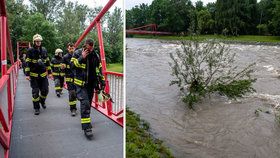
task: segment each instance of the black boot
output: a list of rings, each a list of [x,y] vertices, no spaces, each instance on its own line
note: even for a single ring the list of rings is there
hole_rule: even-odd
[[[57,97],[60,97],[60,93],[58,92],[56,93]]]
[[[45,109],[46,109],[46,107],[45,103],[41,103],[42,108]]]
[[[91,128],[88,128],[84,130],[84,133],[87,138],[91,140],[93,137],[93,133]]]
[[[76,116],[77,112],[76,113],[76,109],[72,109],[71,112],[71,116],[74,116],[72,117]]]
[[[35,109],[34,111],[34,115],[39,115],[40,114],[40,110],[39,109]]]
[[[40,103],[43,109],[46,109],[45,100],[45,99],[40,98]]]

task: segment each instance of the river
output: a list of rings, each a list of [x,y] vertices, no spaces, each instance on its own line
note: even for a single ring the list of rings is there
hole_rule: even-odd
[[[279,105],[280,101],[280,80],[278,72],[280,69],[280,46],[251,45],[231,44],[230,47],[231,51],[236,53],[236,60],[237,64],[243,67],[253,62],[257,62],[254,74],[258,81],[253,84],[257,92],[249,95],[244,98],[236,100],[229,100],[224,97],[215,95],[210,99],[206,98],[201,102],[195,105],[195,111],[189,109],[180,99],[181,96],[177,85],[169,86],[170,81],[172,80],[171,71],[168,62],[172,61],[171,60],[168,53],[173,53],[181,46],[173,41],[166,41],[151,39],[141,39],[127,38],[126,41],[126,105],[133,111],[139,114],[144,119],[150,123],[152,133],[158,138],[162,140],[168,146],[175,157],[182,158],[243,158],[247,157],[262,158],[273,158],[280,157],[280,126],[275,120],[274,111],[273,107]],[[269,113],[261,112],[258,117],[254,113],[256,109],[261,109]]]

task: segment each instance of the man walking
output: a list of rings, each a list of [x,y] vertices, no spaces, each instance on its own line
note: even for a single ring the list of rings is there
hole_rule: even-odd
[[[31,89],[32,87],[32,97],[34,112],[35,116],[40,114],[40,102],[42,107],[42,108],[46,109],[45,101],[48,94],[49,89],[48,87],[49,85],[47,77],[48,74],[50,78],[52,77],[50,63],[49,59],[47,55],[47,51],[41,44],[42,40],[43,40],[41,35],[37,34],[33,36],[33,46],[27,50],[26,65],[25,71],[26,75],[26,79],[30,81]]]
[[[90,114],[91,106],[94,90],[97,92],[104,90],[105,84],[105,79],[102,73],[102,66],[101,64],[99,55],[94,51],[94,41],[91,39],[87,39],[83,48],[76,50],[71,60],[74,72],[74,83],[76,86],[76,91],[77,97],[81,104],[80,103],[81,109],[81,120],[82,130],[84,130],[84,133],[87,138],[91,139],[93,136],[91,121]]]

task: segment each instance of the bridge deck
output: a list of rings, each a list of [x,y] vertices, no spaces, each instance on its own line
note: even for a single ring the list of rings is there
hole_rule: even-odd
[[[46,101],[47,109],[40,109],[41,111],[40,115],[36,116],[33,113],[31,90],[29,83],[25,78],[21,71],[19,75],[17,88],[13,118],[13,122],[10,153],[10,158],[32,158],[30,157],[39,158],[73,158],[77,157],[82,158],[88,157],[101,158],[108,158],[110,157],[119,158],[123,157],[123,128],[118,125],[102,114],[92,108],[91,114],[93,122],[94,140],[87,140],[84,135],[81,129],[79,103],[78,104],[78,114],[75,118],[71,116],[68,104],[68,93],[65,89],[61,98],[56,97],[54,90],[54,85],[53,81],[49,81],[50,86],[49,87],[50,91]]]

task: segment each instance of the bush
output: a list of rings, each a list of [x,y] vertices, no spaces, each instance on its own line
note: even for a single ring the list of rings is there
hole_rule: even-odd
[[[170,85],[176,84],[179,88],[183,95],[183,100],[189,107],[189,108],[193,109],[193,104],[197,102],[207,95],[217,92],[222,95],[235,99],[238,97],[241,97],[246,93],[254,92],[255,91],[252,87],[253,82],[257,79],[252,78],[253,67],[255,63],[250,64],[246,67],[240,71],[240,68],[234,65],[235,63],[235,54],[230,52],[228,46],[220,44],[215,41],[208,42],[204,43],[200,43],[196,40],[192,41],[182,41],[182,49],[178,49],[175,54],[170,54],[171,60],[173,61],[169,63],[172,69],[172,74],[176,79],[171,81]]]

